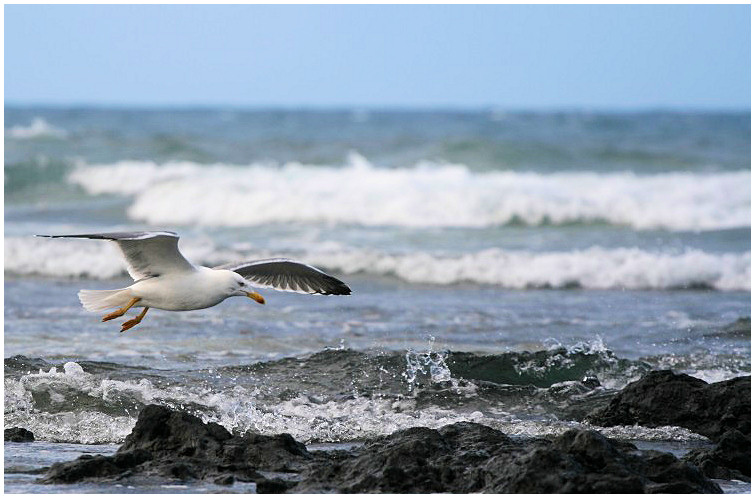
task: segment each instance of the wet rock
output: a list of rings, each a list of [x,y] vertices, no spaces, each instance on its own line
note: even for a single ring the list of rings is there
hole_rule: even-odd
[[[353,449],[311,453],[289,435],[263,436],[258,434],[235,436],[217,424],[204,422],[192,415],[151,404],[143,409],[132,432],[114,456],[86,455],[74,461],[54,464],[40,483],[72,483],[76,482],[160,484],[202,480],[229,487],[238,481],[255,481],[258,493],[309,492],[392,492],[397,493],[460,492],[527,492],[532,493],[555,492],[721,492],[719,488],[694,466],[666,453],[638,450],[630,444],[612,441],[593,431],[571,430],[554,440],[536,439],[515,441],[499,431],[475,423],[456,423],[437,430],[419,427],[372,439]]]
[[[686,454],[682,459],[695,464],[708,477],[718,479],[732,480],[734,479],[749,482],[751,475],[751,438],[736,430],[728,430],[720,439],[717,445],[712,449],[697,449]]]
[[[256,493],[261,494],[277,494],[284,493],[296,485],[296,482],[288,481],[278,478],[269,479],[264,478],[256,480]]]
[[[458,423],[438,429],[412,428],[369,441],[355,454],[344,453],[317,460],[303,475],[303,480],[291,491],[295,492],[468,493],[563,493],[722,492],[718,486],[703,475],[697,468],[666,453],[639,450],[627,443],[614,442],[594,431],[570,430],[553,441],[543,440],[516,442],[496,430],[475,423]]]
[[[596,376],[592,375],[587,375],[581,380],[581,384],[591,389],[596,389],[594,388],[600,387],[601,384],[599,380]]]
[[[149,452],[137,451],[118,454],[112,456],[92,455],[83,455],[76,460],[69,462],[56,463],[51,466],[44,477],[39,482],[47,484],[53,483],[66,484],[84,481],[89,482],[98,482],[115,481],[134,475],[134,469],[142,463],[151,459]]]
[[[213,482],[218,485],[225,485],[229,486],[234,484],[235,480],[234,476],[231,474],[224,474],[220,476],[216,478],[215,478]]]
[[[595,411],[587,417],[588,421],[599,426],[630,425],[638,424],[649,427],[669,425],[684,427],[717,441],[725,432],[734,429],[746,435],[750,435],[751,397],[751,386],[750,377],[740,377],[721,382],[709,384],[702,380],[683,374],[676,374],[669,370],[650,372],[641,379],[628,385],[613,398],[607,407]]]
[[[35,440],[34,435],[32,432],[24,428],[18,427],[12,427],[4,430],[4,440],[12,442],[32,442]]]
[[[136,425],[114,456],[84,456],[72,462],[53,464],[41,483],[98,482],[113,482],[136,478],[154,478],[159,481],[219,480],[225,482],[231,480],[254,481],[262,477],[257,470],[281,472],[298,471],[311,457],[304,445],[294,440],[290,435],[264,436],[257,434],[234,436],[221,426],[214,423],[203,423],[199,418],[186,413],[151,404],[141,411]]]
[[[679,460],[671,454],[655,451],[639,451],[633,445],[610,440],[594,431],[572,429],[557,438],[551,444],[541,443],[516,456],[513,462],[506,465],[497,462],[490,468],[497,479],[482,491],[517,493],[721,493],[719,486],[708,479],[695,467]]]
[[[399,431],[389,436],[379,437],[369,441],[356,453],[340,452],[320,461],[304,473],[302,482],[295,488],[294,492],[390,492],[395,493],[434,492],[478,492],[481,482],[476,476],[480,472],[479,465],[491,458],[491,447],[501,450],[517,447],[509,438],[500,432],[482,425],[469,423],[458,423],[437,430],[421,427]]]

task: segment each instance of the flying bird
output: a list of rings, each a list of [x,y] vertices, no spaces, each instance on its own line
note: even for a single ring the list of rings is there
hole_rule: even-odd
[[[284,258],[269,259],[228,264],[212,268],[195,265],[186,260],[178,248],[178,234],[167,231],[143,231],[64,235],[37,235],[41,237],[101,239],[115,242],[125,258],[128,274],[136,281],[129,287],[111,290],[80,290],[78,296],[84,308],[91,312],[119,308],[101,318],[103,322],[123,316],[130,308],[144,308],[138,315],[122,324],[121,333],[140,323],[150,308],[172,311],[186,311],[212,307],[232,296],[248,297],[261,304],[265,303],[264,298],[256,292],[255,288],[268,288],[305,294],[348,295],[352,292],[345,283],[307,264]]]

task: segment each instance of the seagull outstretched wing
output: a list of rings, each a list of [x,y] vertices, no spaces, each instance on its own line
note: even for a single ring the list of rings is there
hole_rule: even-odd
[[[153,277],[168,273],[192,271],[196,268],[179,252],[177,244],[179,237],[176,233],[167,231],[145,231],[141,232],[120,232],[85,234],[57,235],[38,235],[39,237],[60,238],[81,238],[107,240],[115,242],[125,258],[129,275],[135,280]]]
[[[281,291],[295,292],[305,294],[346,295],[351,294],[351,289],[343,282],[309,265],[293,260],[282,258],[228,264],[216,267],[214,269],[226,269],[236,272],[257,286],[263,288],[270,288]]]

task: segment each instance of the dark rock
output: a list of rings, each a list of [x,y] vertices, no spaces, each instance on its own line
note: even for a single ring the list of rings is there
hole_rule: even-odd
[[[5,429],[4,434],[5,441],[16,442],[32,442],[35,440],[34,435],[32,432],[24,428],[18,427],[11,428]]]
[[[213,482],[218,485],[225,485],[229,486],[234,484],[235,480],[234,476],[231,474],[225,474],[215,478]]]
[[[136,425],[132,431],[126,438],[118,453],[139,449],[152,452],[177,454],[183,456],[191,457],[199,453],[216,453],[223,446],[223,442],[233,437],[225,428],[215,423],[204,424],[197,417],[184,412],[176,411],[157,405],[149,405],[140,412]]]
[[[35,467],[28,465],[20,464],[22,465],[12,465],[4,467],[4,471],[6,475],[11,474],[25,474],[36,475],[45,474],[49,469],[49,467]]]
[[[491,468],[496,476],[493,487],[484,491],[519,493],[646,493],[653,492],[712,493],[721,492],[719,486],[705,478],[699,470],[669,454],[656,451],[639,451],[631,444],[612,441],[593,431],[573,429],[556,438],[551,445],[539,445],[515,457],[514,461],[500,468],[500,463]]]
[[[587,375],[581,380],[581,384],[591,389],[594,389],[600,386],[601,384],[599,380],[596,376],[592,375]]]
[[[223,427],[214,423],[204,423],[196,416],[155,405],[149,405],[142,410],[134,428],[114,456],[83,456],[72,462],[53,464],[41,483],[98,482],[113,482],[133,478],[153,478],[160,481],[218,480],[222,482],[245,481],[254,481],[262,477],[256,470],[283,472],[300,470],[311,457],[303,444],[297,442],[289,435],[265,436],[257,434],[242,436],[233,436]]]
[[[412,428],[370,441],[355,455],[341,454],[319,461],[304,472],[302,481],[294,488],[294,492],[469,493],[572,493],[721,492],[720,488],[693,466],[677,459],[673,455],[654,451],[639,451],[633,445],[611,441],[595,431],[571,430],[552,441],[538,440],[517,443],[498,431],[474,423],[459,423],[438,429]]]
[[[740,377],[721,382],[709,384],[702,380],[683,374],[676,374],[669,370],[650,372],[641,379],[628,385],[613,398],[607,407],[595,411],[588,416],[588,421],[599,426],[630,425],[637,424],[650,427],[655,427],[667,425],[681,426],[708,437],[715,441],[728,431],[734,429],[746,435],[750,435],[751,397],[751,388],[750,377]]]
[[[165,483],[202,480],[230,486],[237,481],[255,481],[258,493],[309,492],[388,492],[399,493],[547,492],[620,493],[637,492],[721,492],[719,488],[694,466],[666,453],[638,450],[631,444],[612,441],[593,431],[571,430],[552,441],[541,439],[514,441],[499,431],[475,423],[458,423],[438,429],[412,428],[367,441],[362,447],[339,451],[310,453],[287,433],[272,437],[256,434],[235,437],[218,424],[204,423],[195,416],[151,404],[142,411],[132,432],[114,456],[84,455],[75,461],[53,464],[40,483],[96,482],[101,483]],[[276,472],[273,476],[261,472]]]
[[[47,484],[52,483],[59,483],[66,484],[84,481],[91,482],[115,480],[132,475],[133,468],[150,459],[151,455],[144,451],[121,453],[113,456],[91,455],[84,455],[73,461],[53,464],[40,482]]]
[[[277,494],[284,493],[297,484],[295,482],[287,481],[280,478],[268,479],[263,478],[256,481],[256,494]]]
[[[490,448],[515,448],[514,443],[503,433],[482,425],[470,423],[458,423],[437,430],[421,427],[402,430],[388,436],[376,438],[365,443],[364,447],[355,456],[345,452],[335,455],[304,472],[302,483],[295,488],[294,492],[317,492],[330,491],[355,493],[368,492],[412,493],[421,492],[478,492],[482,484],[477,476],[480,472],[479,465],[491,457]]]
[[[603,426],[638,424],[651,427],[667,425],[681,426],[708,437],[719,444],[711,450],[705,449],[692,450],[683,459],[699,467],[706,476],[711,478],[749,480],[751,455],[750,435],[751,425],[751,377],[740,377],[721,382],[709,384],[699,379],[665,370],[652,372],[641,379],[627,386],[611,400],[607,407],[595,411],[586,418],[592,423]]]
[[[711,449],[696,449],[686,454],[682,459],[692,463],[702,470],[705,475],[710,478],[731,480],[736,479],[749,482],[751,475],[751,439],[737,430],[728,430],[720,439],[715,448]]]

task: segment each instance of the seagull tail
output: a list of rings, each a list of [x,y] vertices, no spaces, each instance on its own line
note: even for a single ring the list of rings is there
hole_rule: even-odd
[[[125,306],[133,296],[128,288],[111,290],[80,290],[78,294],[79,299],[82,305],[86,310],[91,312],[104,310],[106,309]]]

